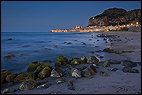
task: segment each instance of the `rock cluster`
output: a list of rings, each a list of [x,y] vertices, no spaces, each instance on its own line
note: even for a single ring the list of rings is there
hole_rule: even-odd
[[[37,81],[48,77],[52,77],[56,78],[55,82],[58,84],[60,84],[66,82],[66,80],[61,77],[68,75],[66,74],[68,73],[64,72],[70,70],[70,76],[76,79],[79,78],[85,77],[88,78],[92,78],[97,72],[97,65],[99,65],[106,68],[107,67],[108,67],[112,64],[120,64],[125,67],[121,70],[124,72],[134,73],[138,73],[139,72],[137,69],[133,69],[133,67],[135,67],[138,65],[134,62],[125,60],[121,62],[119,61],[112,60],[100,61],[100,59],[99,58],[95,56],[90,56],[88,59],[84,56],[79,57],[81,58],[74,57],[76,58],[71,58],[69,61],[68,58],[63,56],[59,56],[56,60],[54,68],[50,64],[46,64],[38,62],[31,62],[28,67],[26,71],[27,72],[24,72],[16,74],[12,74],[7,70],[1,70],[1,84],[8,82],[9,83],[15,83],[13,82],[20,83],[20,84],[18,88],[20,90],[30,90],[36,87],[39,88],[47,88],[51,86],[51,83],[46,83],[49,81],[37,82]],[[75,90],[73,83],[73,79],[68,82],[68,89],[73,90]],[[4,90],[3,93],[8,93],[16,91],[17,90],[10,88],[8,88]],[[79,68],[72,67],[80,64],[84,64],[87,63],[88,65],[89,66],[85,66],[85,65]],[[108,72],[101,71],[100,74],[102,76],[110,76],[106,73]],[[117,71],[119,69],[117,68],[111,68],[107,70],[113,71]],[[66,68],[64,71],[63,68]]]

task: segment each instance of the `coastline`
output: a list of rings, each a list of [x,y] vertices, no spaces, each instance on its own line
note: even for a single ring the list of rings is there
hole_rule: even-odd
[[[54,80],[58,78],[54,78],[48,77],[43,80],[49,80],[49,83],[52,83],[51,87],[50,87],[46,89],[39,89],[35,88],[31,90],[23,91],[17,91],[10,94],[14,94],[56,94],[137,94],[138,92],[141,93],[141,65],[137,65],[135,68],[139,70],[139,73],[126,73],[122,72],[122,65],[118,64],[113,64],[109,67],[117,67],[119,71],[113,72],[106,70],[109,68],[106,68],[99,66],[99,68],[97,68],[98,73],[92,78],[83,78],[77,79],[73,78],[70,76],[64,76],[63,78],[67,79],[65,80],[67,81],[61,84],[56,84]],[[121,37],[117,38],[122,40],[120,41],[112,41],[112,48],[118,50],[132,50],[136,52],[129,53],[125,53],[118,55],[119,54],[108,53],[108,55],[104,57],[109,60],[110,58],[116,60],[122,61],[123,60],[128,60],[136,62],[141,62],[141,32],[125,32],[120,31],[116,32],[94,32],[97,33],[102,33],[108,35],[117,35]],[[71,79],[75,80],[74,81],[75,90],[72,91],[72,90],[67,89],[67,82]],[[1,94],[2,92],[2,90],[7,87],[17,88],[19,84],[17,84],[10,86],[9,86],[5,84],[2,85],[3,89],[1,89]],[[104,71],[108,73],[111,76],[106,77],[100,76],[100,71]],[[84,64],[80,64],[78,67],[82,66]],[[88,66],[90,64],[85,64],[86,65]]]

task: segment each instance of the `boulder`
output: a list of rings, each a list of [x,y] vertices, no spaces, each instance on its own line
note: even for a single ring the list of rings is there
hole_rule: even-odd
[[[109,67],[110,65],[109,61],[107,60],[103,62],[102,65],[104,67]]]
[[[17,76],[14,74],[10,74],[6,77],[6,81],[9,82],[14,82],[14,78]]]
[[[72,77],[79,78],[81,78],[81,73],[78,69],[74,68],[71,70],[71,73]]]
[[[41,65],[42,68],[47,67],[49,67],[52,71],[52,65],[43,63]]]
[[[79,65],[80,64],[80,60],[78,59],[73,59],[71,62],[72,65]]]
[[[125,67],[136,67],[137,65],[137,64],[131,61],[125,60],[121,62],[121,66],[122,65]]]
[[[31,73],[22,73],[18,75],[14,78],[14,82],[23,82],[24,80],[31,79],[36,79],[36,75]]]
[[[54,77],[60,77],[64,75],[64,71],[58,67],[56,67],[51,71],[51,75],[49,76]]]
[[[46,77],[49,77],[51,73],[51,69],[48,67],[43,68],[40,72],[39,71],[38,78],[42,79]]]
[[[73,80],[69,80],[68,85],[67,85],[69,90],[75,90],[74,85],[74,84]]]
[[[1,84],[6,82],[6,77],[10,74],[12,73],[7,70],[1,70]]]
[[[12,40],[12,38],[8,38],[8,40]]]
[[[116,53],[117,51],[113,49],[107,48],[106,48],[102,51],[110,53]]]
[[[121,70],[124,72],[133,73],[138,73],[140,72],[136,69],[132,69],[131,67],[125,67]]]
[[[98,57],[94,56],[90,56],[87,61],[88,64],[96,64],[100,62],[100,59]]]
[[[30,90],[34,88],[35,88],[36,84],[37,85],[36,81],[32,79],[29,79],[24,81],[19,85],[18,89],[19,87],[19,90]]]
[[[7,88],[3,90],[2,93],[3,94],[11,93],[16,91],[16,89],[11,88]]]
[[[66,67],[64,68],[68,67],[67,63],[68,65],[68,61],[67,57],[61,56],[60,55],[58,59],[57,57],[55,64],[55,67]]]
[[[28,72],[32,72],[36,70],[36,69],[40,64],[40,63],[36,61],[31,63],[30,63],[26,71]]]
[[[83,63],[87,63],[87,58],[85,56],[81,56],[80,58],[80,62]]]
[[[63,83],[66,81],[64,79],[60,78],[61,79],[57,79],[54,81],[58,84]]]
[[[102,71],[100,71],[100,75],[103,76],[107,77],[108,76],[110,75],[106,72]]]
[[[47,84],[43,84],[36,87],[39,89],[44,88],[47,88],[51,86],[53,84],[49,83],[45,83]]]
[[[90,65],[86,68],[83,70],[82,71],[82,76],[90,78],[94,76],[93,75],[97,73],[96,66],[95,64],[92,64]]]
[[[111,71],[117,71],[119,69],[117,68],[111,68],[107,70]]]

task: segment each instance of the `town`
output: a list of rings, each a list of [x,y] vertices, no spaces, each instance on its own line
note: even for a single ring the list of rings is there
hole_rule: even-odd
[[[107,32],[108,31],[129,31],[127,30],[131,27],[141,27],[141,23],[140,25],[139,22],[134,22],[136,23],[132,23],[125,25],[119,25],[111,26],[113,25],[107,26],[85,26],[87,27],[79,26],[74,27],[76,28],[68,29],[57,29],[50,31],[53,32],[90,32],[103,31]]]

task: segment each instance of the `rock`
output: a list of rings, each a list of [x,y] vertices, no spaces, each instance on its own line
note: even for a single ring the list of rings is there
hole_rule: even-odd
[[[80,58],[80,62],[83,63],[87,63],[87,58],[85,56],[81,56]]]
[[[137,64],[131,61],[125,60],[121,62],[121,66],[122,65],[125,67],[136,67],[137,65]]]
[[[6,81],[9,82],[14,82],[14,78],[17,76],[14,74],[10,74],[6,77]]]
[[[44,60],[41,62],[45,62],[50,63],[53,61],[49,60]]]
[[[136,69],[132,69],[131,67],[125,67],[121,70],[124,72],[134,73],[138,73],[140,72]]]
[[[102,50],[98,50],[95,52],[102,52]]]
[[[29,79],[24,81],[19,85],[18,89],[19,87],[19,90],[30,90],[36,87],[37,84],[35,80],[31,79]]]
[[[48,84],[43,84],[39,86],[37,86],[38,89],[45,88],[47,88],[51,86],[53,84],[50,83],[46,83]]]
[[[55,63],[55,67],[60,67],[58,66],[63,67],[67,67],[68,62],[68,58],[63,56],[59,56],[59,58],[57,58]]]
[[[64,75],[64,71],[58,67],[56,67],[51,71],[51,75],[49,76],[54,77],[60,77]]]
[[[81,71],[84,70],[86,67],[87,69],[87,66],[83,66],[77,69]]]
[[[14,80],[14,82],[23,82],[24,80],[31,79],[36,79],[36,75],[31,73],[22,73],[18,75],[17,75]]]
[[[110,64],[121,64],[121,61],[113,60],[108,60]]]
[[[4,59],[8,59],[16,56],[14,54],[10,54],[6,56],[4,56]]]
[[[92,64],[88,67],[94,71],[93,74],[97,73],[96,67],[97,69],[96,64]]]
[[[93,64],[89,66],[85,69],[83,71],[82,69],[82,74],[84,77],[88,77],[89,78],[93,77],[93,75],[97,73],[96,66],[97,65]]]
[[[46,77],[49,77],[51,73],[51,69],[48,67],[43,68],[40,72],[39,71],[38,78],[42,79]]]
[[[73,59],[71,62],[72,65],[79,65],[80,64],[80,60],[78,59]]]
[[[42,68],[49,67],[52,71],[52,65],[48,64],[46,64],[42,63],[41,66]]]
[[[122,54],[122,52],[121,51],[117,51],[116,54]]]
[[[109,67],[110,65],[109,61],[107,60],[101,64],[103,65],[101,66],[105,67]]]
[[[117,71],[119,69],[117,68],[112,68],[107,70],[111,71]]]
[[[66,81],[63,79],[56,79],[55,81],[57,84],[64,83]]]
[[[73,90],[75,90],[73,82],[73,80],[69,80],[67,87],[68,85],[68,89]]]
[[[1,84],[5,83],[6,81],[6,77],[10,74],[12,73],[7,70],[1,70]]]
[[[28,72],[32,72],[36,70],[36,69],[40,64],[40,63],[36,61],[31,63],[30,63],[26,71]]]
[[[104,58],[104,56],[100,56],[100,58]]]
[[[71,73],[72,77],[79,78],[81,78],[81,73],[78,69],[74,68],[71,70]]]
[[[16,91],[16,89],[11,88],[7,88],[3,90],[2,93],[3,94],[11,93]]]
[[[12,40],[12,38],[8,38],[8,40]]]
[[[116,50],[108,48],[106,48],[102,51],[112,53],[116,53]]]
[[[86,43],[82,43],[82,45],[86,45]]]
[[[42,65],[40,65],[36,68],[35,73],[37,74],[43,69]]]
[[[98,57],[94,56],[90,56],[87,61],[88,64],[96,64],[100,62],[100,59]]]
[[[73,44],[71,42],[67,42],[67,44]]]
[[[101,71],[100,70],[100,75],[103,76],[107,77],[108,75],[109,77],[108,73]]]

